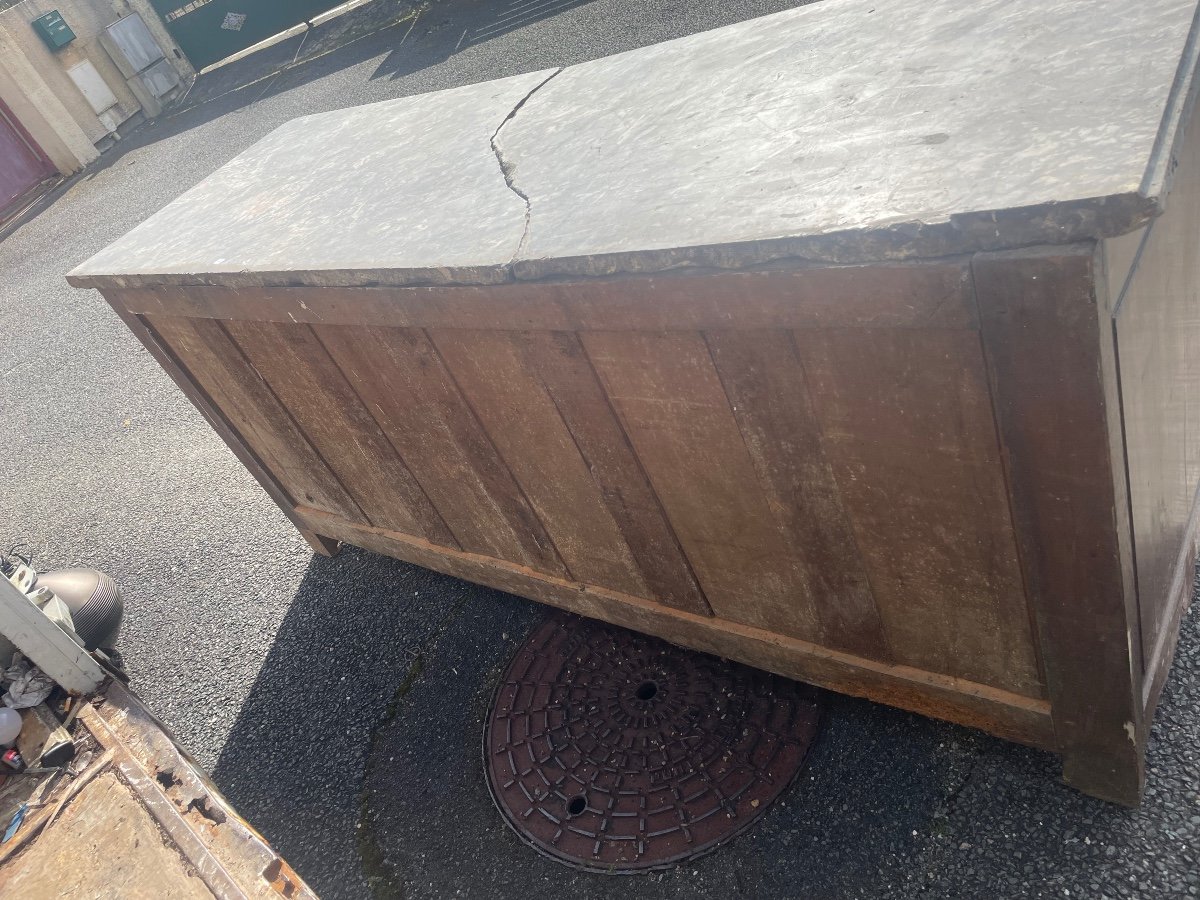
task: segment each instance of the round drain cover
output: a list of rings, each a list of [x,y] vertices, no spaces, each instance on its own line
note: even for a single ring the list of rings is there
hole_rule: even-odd
[[[539,626],[515,657],[499,686],[487,724],[484,752],[489,787],[504,818],[523,839],[550,857],[579,867],[614,873],[662,869],[699,855],[731,839],[755,821],[796,776],[816,730],[820,710],[814,688],[720,659],[677,648],[660,640],[565,614],[555,613]]]

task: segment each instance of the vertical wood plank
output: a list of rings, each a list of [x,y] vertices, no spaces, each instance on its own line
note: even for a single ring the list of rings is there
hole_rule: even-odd
[[[1064,777],[1090,794],[1133,805],[1139,801],[1144,778],[1143,748],[1146,737],[1133,644],[1137,608],[1124,591],[1116,508],[1126,498],[1117,496],[1110,445],[1110,417],[1120,413],[1105,408],[1104,378],[1116,376],[1103,362],[1100,341],[1114,339],[1095,295],[1093,248],[1088,245],[1032,251],[978,254],[972,259],[983,337],[992,378],[996,414],[1002,436],[1025,577],[1038,626],[1055,729],[1064,757]]]
[[[565,332],[529,332],[521,335],[525,363],[535,372],[560,413],[601,492],[603,498],[654,597],[669,606],[701,614],[711,614],[690,567],[600,385],[577,335]]]
[[[504,559],[555,575],[566,573],[543,527],[456,386],[437,353],[422,330],[339,326],[313,326],[322,342],[428,494],[435,507],[465,550]]]
[[[581,453],[549,394],[526,362],[518,333],[455,330],[429,332],[433,343],[548,532],[572,579],[605,586],[641,597],[653,597]]]
[[[581,335],[584,346],[685,551],[716,616],[810,640],[823,637],[802,561],[794,554],[763,491],[703,338],[695,332],[586,332]]]
[[[177,356],[142,316],[132,313],[123,303],[124,293],[108,291],[102,293],[110,306],[185,395],[198,409],[220,437],[294,526],[313,551],[324,556],[333,556],[337,551],[337,542],[307,528],[296,514],[296,501],[270,471],[185,368]]]
[[[458,543],[404,463],[309,326],[291,326],[245,321],[230,322],[224,326],[256,371],[266,380],[302,430],[372,523],[424,537],[432,542],[457,547]]]
[[[806,380],[789,332],[771,331],[711,331],[705,336],[737,422],[769,503],[791,536],[791,546],[804,563],[827,644],[879,660],[890,658],[867,572],[822,443]]]
[[[888,643],[897,662],[1038,697],[1043,696],[1017,554],[978,334],[964,330],[833,329],[795,332],[830,459],[868,569]]]
[[[362,512],[300,430],[266,383],[253,369],[217,321],[163,316],[146,317],[157,334],[185,365],[192,376],[296,502],[339,514],[354,522],[363,519]]]

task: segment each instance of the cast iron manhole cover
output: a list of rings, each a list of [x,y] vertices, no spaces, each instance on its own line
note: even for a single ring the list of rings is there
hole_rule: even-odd
[[[498,688],[485,733],[485,763],[491,792],[506,821],[527,842],[550,857],[583,868],[616,873],[661,869],[699,855],[731,839],[754,822],[794,779],[814,736],[820,714],[815,690],[808,686],[604,624],[556,613],[539,626],[515,657]]]

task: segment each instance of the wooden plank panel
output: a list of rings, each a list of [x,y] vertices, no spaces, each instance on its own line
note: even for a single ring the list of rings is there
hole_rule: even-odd
[[[653,597],[670,606],[703,614],[711,614],[689,565],[599,383],[577,335],[564,332],[533,332],[521,334],[525,362],[538,376],[563,419],[600,490],[607,507],[622,534]]]
[[[301,523],[295,513],[295,501],[273,475],[185,368],[175,354],[152,328],[145,318],[134,314],[125,309],[113,294],[103,293],[115,312],[186,396],[192,402],[234,454],[297,529],[300,534],[316,553],[326,556],[336,555],[339,543],[336,539],[314,533]]]
[[[1139,686],[1134,682],[1137,605],[1123,586],[1121,541],[1116,530],[1116,505],[1127,501],[1116,489],[1110,440],[1118,410],[1105,409],[1105,380],[1116,376],[1100,344],[1113,339],[1109,317],[1096,300],[1094,246],[1080,246],[976,255],[973,267],[997,417],[1005,447],[1011,495],[1025,577],[1038,628],[1055,725],[1064,758],[1064,778],[1086,792],[1127,804],[1138,803],[1145,775],[1142,751],[1147,737]]]
[[[444,329],[559,330],[684,330],[825,327],[974,327],[976,323],[967,258],[957,260],[837,266],[778,267],[754,271],[694,274],[670,273],[630,279],[488,285],[367,288],[226,288],[207,286],[134,288],[121,291],[122,301],[139,313],[272,321],[280,323],[347,324]]]
[[[580,585],[497,560],[443,548],[394,532],[348,523],[313,510],[300,509],[301,517],[311,528],[337,536],[347,542],[448,574],[581,614],[665,638],[680,645],[722,656],[834,690],[982,729],[1003,738],[1048,749],[1056,746],[1047,702],[910,667],[879,662],[741,624],[694,614],[592,585]]]
[[[1175,640],[1169,625],[1175,617],[1175,577],[1180,566],[1187,570],[1190,519],[1200,477],[1200,255],[1195,251],[1200,241],[1200,117],[1193,117],[1178,163],[1165,213],[1150,224],[1123,294],[1116,293],[1114,317],[1120,361],[1120,386],[1128,467],[1132,530],[1136,548],[1137,582],[1145,666],[1155,665],[1167,643]],[[1129,255],[1129,237],[1105,242],[1106,262],[1118,271]],[[1126,282],[1113,280],[1108,287],[1119,292]]]
[[[861,330],[794,332],[824,436],[824,442],[865,559],[889,644],[896,662],[1036,696],[1043,696],[1017,554],[978,334],[969,331]]]
[[[158,316],[146,318],[157,334],[186,367],[188,371],[294,501],[339,514],[353,521],[362,519],[363,513],[304,435],[263,379],[256,373],[219,323],[213,320]]]
[[[405,465],[310,328],[305,325],[282,326],[270,323],[228,322],[225,327],[255,369],[263,377],[369,519],[369,523],[417,535],[448,546],[459,545]]]
[[[877,659],[889,658],[881,620],[852,528],[825,452],[806,381],[790,333],[778,331],[715,331],[705,336],[745,443],[769,501],[791,536],[791,545],[804,563],[825,639],[828,645]]]
[[[584,346],[661,502],[716,616],[810,640],[820,640],[821,631],[803,561],[794,554],[758,479],[705,342],[697,332],[587,332],[582,335]]]
[[[642,597],[653,597],[587,465],[551,397],[526,362],[519,335],[506,332],[431,331],[430,338],[545,527],[573,580],[603,585]]]
[[[566,572],[543,527],[423,331],[342,326],[314,326],[319,338],[419,481],[463,549],[501,558],[559,576]]]

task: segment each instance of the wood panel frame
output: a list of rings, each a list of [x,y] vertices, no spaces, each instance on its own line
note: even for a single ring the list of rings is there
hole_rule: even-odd
[[[319,553],[330,553],[342,540],[423,566],[845,692],[960,723],[1063,754],[1065,779],[1087,793],[1134,806],[1141,799],[1148,720],[1166,669],[1160,659],[1146,679],[1131,633],[1137,621],[1116,363],[1104,296],[1098,289],[1096,244],[872,266],[780,266],[763,270],[477,287],[231,289],[169,286],[104,292],[107,299]],[[899,664],[879,645],[871,610],[856,605],[847,613],[858,632],[845,647],[783,634],[759,624],[712,618],[705,602],[654,603],[610,586],[579,583],[567,573],[541,570],[321,510],[289,494],[150,323],[158,316],[311,326],[320,331],[345,325],[424,329],[430,334],[465,329],[502,332],[754,331],[820,329],[961,329],[979,333],[1024,596],[1045,698]],[[749,336],[708,346],[727,393],[763,389],[764,381],[741,382],[719,362],[772,351]],[[776,409],[774,418],[753,420],[737,413],[745,430],[805,438],[798,423]],[[780,496],[789,496],[789,467],[767,468],[751,445],[755,467]],[[1182,558],[1195,559],[1195,522]],[[1184,602],[1172,606],[1174,630]],[[837,560],[837,552],[826,546],[823,558]]]

